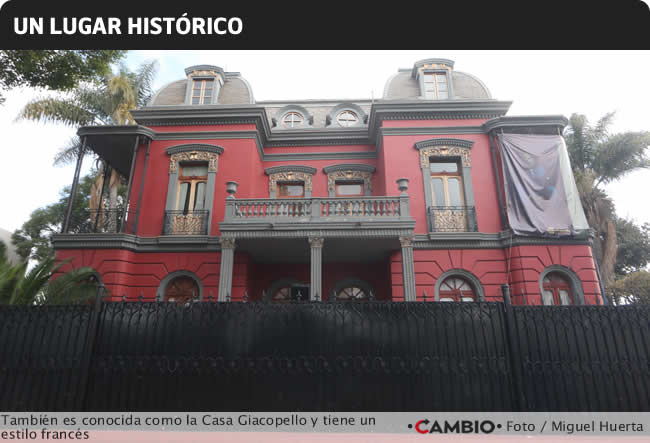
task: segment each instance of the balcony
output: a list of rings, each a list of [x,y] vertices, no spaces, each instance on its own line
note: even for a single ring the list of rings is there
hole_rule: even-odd
[[[326,228],[365,227],[389,226],[393,224],[412,224],[413,220],[410,216],[408,195],[395,196],[330,198],[252,199],[227,199],[224,219],[220,226],[222,230],[235,230],[247,227],[252,229],[277,228],[284,226],[296,228],[298,226],[313,227],[322,226]]]
[[[163,235],[208,235],[208,222],[209,210],[203,210],[183,211],[181,210],[171,210],[165,211],[163,227]]]
[[[428,208],[428,220],[430,232],[478,232],[475,207],[471,206],[433,206]]]
[[[124,209],[78,209],[71,213],[69,224],[66,233],[78,234],[93,233],[118,233],[123,232],[130,233],[132,222],[136,214],[131,211],[124,211]]]

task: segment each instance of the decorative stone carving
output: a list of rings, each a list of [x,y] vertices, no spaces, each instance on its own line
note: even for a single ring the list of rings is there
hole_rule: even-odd
[[[277,182],[304,182],[305,191],[312,191],[312,175],[307,173],[301,172],[294,172],[290,171],[288,172],[281,172],[270,174],[269,179],[269,192],[275,192],[277,188]]]
[[[309,243],[312,248],[322,248],[324,243],[324,238],[322,237],[309,237],[308,240]]]
[[[236,241],[235,238],[223,238],[223,236],[220,240],[222,250],[223,249],[234,249]]]
[[[204,161],[208,162],[208,172],[216,172],[217,166],[218,154],[216,153],[201,151],[191,151],[189,152],[182,152],[171,155],[170,162],[170,173],[176,173],[178,170],[178,166],[179,162],[187,161],[191,162],[200,161]]]
[[[420,149],[421,168],[429,168],[430,157],[460,157],[465,167],[471,167],[470,151],[469,148],[454,146],[436,146],[432,147]]]
[[[340,171],[330,172],[328,175],[328,191],[335,191],[336,181],[344,180],[348,181],[359,180],[364,182],[364,189],[369,189],[367,190],[372,191],[372,173],[363,171],[348,170],[344,171]]]
[[[412,248],[413,246],[414,236],[412,235],[408,235],[404,236],[400,236],[399,239],[402,248]]]

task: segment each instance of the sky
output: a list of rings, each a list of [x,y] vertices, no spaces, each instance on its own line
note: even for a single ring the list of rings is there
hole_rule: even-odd
[[[130,51],[124,61],[132,70],[145,61],[158,60],[158,72],[154,85],[157,89],[170,82],[184,77],[184,68],[195,64],[211,64],[220,66],[228,71],[238,71],[250,83],[256,100],[293,99],[350,99],[381,98],[387,79],[400,68],[411,68],[415,61],[427,58],[447,58],[455,61],[454,69],[475,75],[486,84],[494,99],[514,101],[507,115],[585,114],[592,123],[608,112],[617,111],[611,132],[650,130],[650,85],[650,51],[459,51],[455,50],[381,51],[159,51]],[[24,105],[34,98],[46,96],[51,93],[25,88],[6,93],[6,103],[0,106],[0,129],[4,154],[0,167],[0,227],[10,231],[20,228],[33,210],[58,200],[61,189],[71,183],[74,171],[74,164],[61,167],[53,167],[54,154],[75,134],[75,128],[49,123],[16,121],[16,117]],[[650,182],[650,169],[630,174],[605,188],[614,201],[619,216],[630,218],[639,223],[650,222],[650,206],[640,196],[647,192]],[[90,170],[91,162],[88,157],[84,162],[82,174]]]

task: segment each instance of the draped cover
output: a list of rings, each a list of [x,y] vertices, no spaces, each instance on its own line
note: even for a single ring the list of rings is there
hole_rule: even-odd
[[[540,135],[498,134],[497,138],[503,169],[508,219],[514,233],[520,235],[573,235],[586,232],[589,227],[584,214],[572,172],[564,139],[559,135]]]

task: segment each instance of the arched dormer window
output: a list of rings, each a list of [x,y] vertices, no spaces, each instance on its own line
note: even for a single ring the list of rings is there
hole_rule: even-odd
[[[326,126],[330,127],[351,128],[364,126],[367,122],[367,113],[359,106],[353,103],[341,103],[330,110],[326,118]]]
[[[224,83],[225,73],[221,67],[210,65],[197,65],[186,68],[185,71],[188,81],[186,89],[186,94],[185,103],[189,105],[208,105],[218,103],[218,95]]]
[[[272,119],[274,129],[281,129],[286,130],[306,128],[310,127],[313,122],[313,115],[304,107],[297,105],[290,105],[279,108]]]

